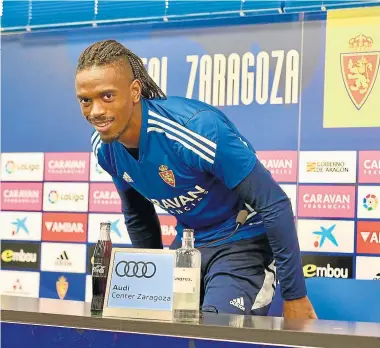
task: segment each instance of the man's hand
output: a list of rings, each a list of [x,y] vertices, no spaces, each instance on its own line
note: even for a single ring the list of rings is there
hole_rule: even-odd
[[[312,305],[307,296],[299,299],[293,300],[284,300],[283,311],[284,318],[297,319],[318,319]]]

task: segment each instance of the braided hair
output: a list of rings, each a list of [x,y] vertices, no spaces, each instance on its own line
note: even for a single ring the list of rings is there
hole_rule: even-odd
[[[93,66],[99,66],[111,64],[124,64],[126,61],[130,65],[135,79],[137,79],[141,82],[142,88],[142,96],[147,99],[165,99],[167,98],[163,91],[161,90],[147,72],[141,59],[136,55],[120,43],[115,40],[105,40],[103,41],[97,42],[86,48],[81,54],[78,60],[77,72]]]

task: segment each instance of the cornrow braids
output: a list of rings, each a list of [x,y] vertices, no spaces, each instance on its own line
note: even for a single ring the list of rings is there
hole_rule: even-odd
[[[131,51],[115,40],[106,40],[97,42],[86,48],[81,54],[78,60],[77,71],[78,72],[84,69],[94,66],[100,66],[110,64],[115,64],[127,61],[131,67],[135,79],[140,80],[142,87],[142,96],[147,99],[166,99],[167,97],[150,76],[145,68],[141,59]]]

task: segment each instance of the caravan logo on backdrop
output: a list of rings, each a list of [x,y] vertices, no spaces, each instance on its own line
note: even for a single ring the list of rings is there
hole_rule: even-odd
[[[2,210],[29,211],[40,211],[42,207],[42,183],[5,183],[7,182],[1,184],[1,204]]]
[[[278,182],[297,182],[297,151],[258,151],[257,156],[260,161],[271,173],[274,179]]]
[[[43,181],[43,175],[44,157],[43,153],[2,153],[1,156],[1,177],[2,181]]]
[[[88,209],[88,183],[53,183],[49,182],[44,184],[44,202],[43,206],[45,211],[51,211],[86,212]]]
[[[380,151],[359,151],[359,183],[380,183]]]
[[[92,212],[102,212],[121,213],[121,202],[120,197],[113,183],[91,183],[90,186],[90,199],[89,210]]]
[[[45,181],[88,181],[89,175],[89,153],[45,153]]]
[[[1,220],[1,238],[7,240],[41,240],[41,229],[42,213],[38,212],[0,212]]]
[[[353,218],[355,214],[355,186],[308,186],[302,185],[299,186],[298,199],[298,213],[300,217],[336,217]]]

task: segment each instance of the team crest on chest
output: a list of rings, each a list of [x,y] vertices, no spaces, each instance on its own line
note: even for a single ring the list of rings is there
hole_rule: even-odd
[[[173,171],[168,169],[169,168],[165,165],[160,165],[159,170],[159,174],[163,181],[167,183],[169,185],[173,187],[175,187],[175,177]]]

